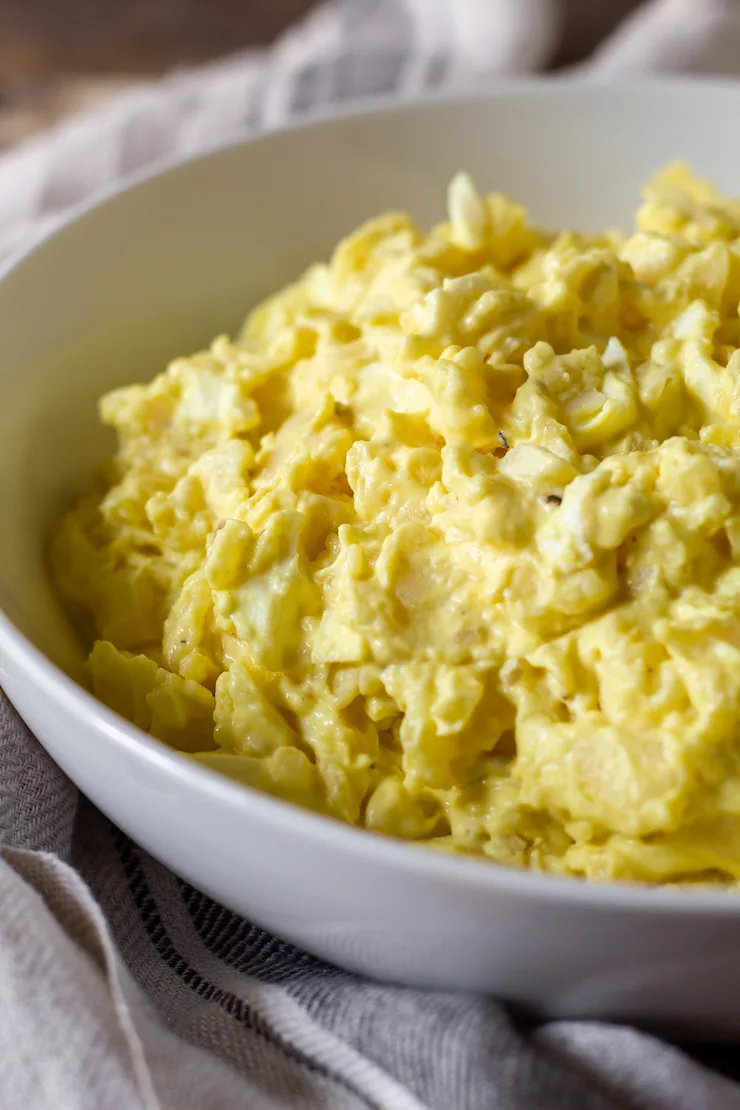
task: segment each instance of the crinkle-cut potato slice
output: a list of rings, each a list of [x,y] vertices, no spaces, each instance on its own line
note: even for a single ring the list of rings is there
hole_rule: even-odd
[[[371,220],[339,244],[333,256],[253,311],[239,336],[172,364],[152,382],[116,390],[101,401],[101,419],[118,433],[119,450],[97,487],[59,526],[51,554],[59,591],[97,630],[89,661],[91,688],[108,705],[166,743],[238,781],[371,830],[518,867],[598,879],[734,884],[740,874],[740,208],[675,164],[647,185],[631,236],[540,230],[514,200],[480,193],[464,173],[451,182],[448,220],[425,233],[406,214],[390,213]]]

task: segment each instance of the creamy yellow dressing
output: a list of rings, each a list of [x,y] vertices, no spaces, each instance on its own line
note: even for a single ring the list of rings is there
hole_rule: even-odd
[[[332,258],[253,311],[238,339],[218,338],[209,350],[174,362],[150,384],[119,389],[101,400],[101,418],[118,433],[119,451],[98,488],[63,521],[53,545],[53,569],[62,594],[95,625],[89,671],[92,690],[110,707],[172,746],[248,785],[376,831],[512,865],[602,879],[735,881],[740,873],[740,208],[674,165],[649,184],[631,236],[540,232],[517,204],[500,195],[481,197],[465,174],[450,185],[448,220],[425,235],[406,214],[382,215],[339,244]]]

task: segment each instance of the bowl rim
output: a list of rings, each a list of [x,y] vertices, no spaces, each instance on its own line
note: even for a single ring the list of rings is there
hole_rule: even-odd
[[[260,132],[239,138],[215,142],[185,154],[168,155],[126,175],[117,183],[104,187],[91,198],[71,205],[59,215],[49,214],[38,231],[32,232],[0,259],[0,283],[51,240],[64,233],[90,214],[156,180],[176,173],[194,164],[204,163],[234,150],[288,139],[293,134],[364,118],[418,113],[447,105],[482,105],[494,101],[559,97],[565,95],[618,95],[640,93],[647,95],[680,95],[689,90],[736,98],[740,97],[740,83],[737,78],[693,73],[613,76],[609,74],[590,73],[579,66],[567,71],[518,76],[505,75],[488,79],[485,87],[462,87],[450,90],[431,89],[401,99],[391,93],[360,100],[353,100],[308,111],[287,125],[268,125]],[[157,83],[147,83],[121,94],[111,105],[81,112],[52,130],[63,131],[84,125],[92,119],[104,120],[120,101],[145,103],[157,93]],[[0,159],[0,168],[4,160],[31,154],[43,148],[48,139],[43,133],[23,141]]]
[[[207,794],[231,809],[250,808],[254,817],[287,833],[392,869],[452,885],[472,887],[482,894],[508,894],[534,902],[576,904],[595,909],[649,912],[663,916],[740,917],[740,899],[728,888],[698,889],[614,881],[592,881],[507,867],[481,857],[448,854],[418,843],[384,836],[305,809],[235,781],[177,752],[106,707],[37,648],[0,608],[0,646],[31,686],[76,718],[149,765],[168,772],[173,782]],[[728,78],[703,76],[614,78],[575,73],[518,79],[502,78],[491,83],[485,90],[437,91],[399,100],[390,95],[314,111],[287,127],[268,129],[256,135],[217,144],[185,156],[165,158],[74,207],[17,247],[0,263],[0,284],[8,279],[53,240],[67,233],[86,217],[155,180],[218,157],[232,150],[285,140],[290,134],[364,118],[416,113],[447,105],[480,105],[501,100],[602,93],[608,97],[634,93],[678,95],[689,89],[740,98],[740,83]],[[24,143],[26,149],[43,144],[43,137]],[[127,95],[151,93],[151,86]]]

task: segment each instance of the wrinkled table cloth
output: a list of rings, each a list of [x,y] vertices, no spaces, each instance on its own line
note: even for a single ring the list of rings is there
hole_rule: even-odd
[[[682,1050],[629,1028],[572,1021],[525,1027],[492,1000],[377,986],[323,964],[215,904],[155,862],[81,798],[3,699],[0,712],[0,1110],[237,1110],[313,1110],[740,1110],[740,1053],[731,1047]],[[108,106],[0,158],[0,256],[21,247],[58,221],[70,207],[155,163],[272,127],[340,101],[390,94],[408,96],[434,88],[482,86],[495,75],[531,72],[547,66],[557,47],[562,15],[557,0],[339,0],[320,9],[266,52],[251,52],[133,89]],[[670,70],[740,74],[740,0],[653,0],[631,16],[585,65],[585,74]]]

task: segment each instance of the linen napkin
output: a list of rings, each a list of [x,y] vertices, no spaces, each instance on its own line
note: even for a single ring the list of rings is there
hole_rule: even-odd
[[[705,1049],[692,1055],[627,1027],[561,1021],[528,1028],[492,1000],[381,987],[331,967],[260,931],[166,871],[80,797],[4,700],[0,702],[0,1089],[0,1110],[237,1110],[305,1110],[664,1110],[740,1110],[740,1064],[733,1049]],[[268,52],[252,52],[132,90],[104,109],[78,119],[0,158],[0,255],[25,244],[76,204],[149,165],[292,120],[309,112],[352,99],[484,83],[494,75],[530,72],[547,66],[558,49],[565,13],[557,0],[342,0],[320,8]],[[740,74],[740,0],[652,0],[629,18],[582,68],[600,73],[668,69]]]

